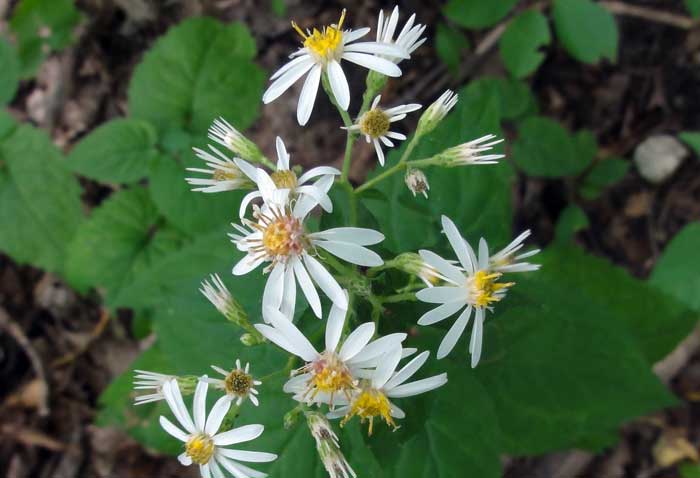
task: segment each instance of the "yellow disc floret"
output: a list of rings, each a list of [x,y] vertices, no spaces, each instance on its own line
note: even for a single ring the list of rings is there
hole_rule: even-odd
[[[277,188],[284,189],[294,189],[298,183],[296,174],[290,170],[278,170],[270,174],[271,178]]]
[[[359,121],[360,132],[373,138],[378,138],[388,133],[390,126],[390,118],[384,111],[378,108],[374,108],[364,114]]]
[[[349,370],[342,360],[333,352],[325,352],[315,361],[310,363],[303,367],[302,372],[311,374],[304,396],[312,399],[319,393],[323,393],[328,394],[332,397],[339,392],[344,393],[348,398],[350,395],[350,391],[356,388],[355,381]]]
[[[301,36],[304,40],[303,44],[306,49],[318,59],[323,60],[336,59],[339,48],[342,44],[343,33],[342,26],[345,18],[346,10],[343,9],[340,19],[337,25],[326,26],[321,30],[314,28],[313,31],[305,33],[295,22],[292,22],[292,26]]]
[[[253,384],[253,377],[244,371],[239,369],[233,369],[226,377],[224,381],[225,389],[228,394],[240,397],[244,397],[248,395]]]
[[[191,458],[194,463],[201,465],[208,463],[214,452],[215,448],[213,440],[208,434],[198,434],[191,437],[185,444],[186,454]]]
[[[215,169],[212,175],[212,179],[216,181],[229,181],[239,179],[242,177],[241,173],[239,169],[233,166],[228,166],[220,170],[219,168]]]
[[[495,272],[491,272],[487,270],[479,270],[474,275],[472,279],[472,291],[474,303],[477,307],[487,307],[492,303],[500,301],[503,297],[506,289],[515,284],[513,282],[503,283],[496,282],[502,274]]]
[[[367,419],[369,422],[368,434],[371,435],[373,431],[373,421],[375,417],[380,417],[389,426],[395,429],[398,429],[391,415],[391,406],[389,401],[385,394],[381,391],[373,388],[366,388],[353,401],[349,411],[342,421],[341,426],[348,422],[354,416],[359,416],[363,424]]]
[[[293,253],[299,253],[302,248],[301,237],[303,230],[299,220],[296,218],[288,216],[278,216],[262,228],[262,244],[267,253],[272,256],[287,256]]]

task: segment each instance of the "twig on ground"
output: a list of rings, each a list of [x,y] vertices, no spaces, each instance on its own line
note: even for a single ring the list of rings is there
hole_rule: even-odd
[[[101,309],[99,321],[91,332],[86,342],[81,347],[58,358],[51,363],[51,367],[55,368],[63,366],[73,362],[81,355],[87,351],[92,343],[101,336],[110,320],[110,315],[106,308]]]

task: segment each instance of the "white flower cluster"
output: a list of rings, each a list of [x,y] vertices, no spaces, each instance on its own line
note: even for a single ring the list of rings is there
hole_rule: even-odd
[[[291,60],[274,74],[262,101],[269,104],[305,75],[297,110],[299,125],[308,123],[320,83],[343,118],[349,141],[342,172],[332,166],[319,166],[306,171],[290,165],[290,155],[281,137],[276,139],[276,164],[266,158],[259,148],[223,118],[214,121],[208,137],[234,154],[232,158],[214,146],[194,151],[207,167],[189,169],[204,176],[187,178],[195,191],[214,192],[251,189],[242,200],[230,239],[242,255],[231,271],[235,277],[257,272],[268,275],[257,315],[264,322],[254,324],[217,274],[203,283],[201,291],[222,315],[248,332],[240,339],[246,346],[271,342],[291,355],[287,371],[292,373],[282,388],[298,405],[287,415],[304,414],[323,463],[331,477],[356,477],[327,419],[341,419],[340,426],[357,416],[371,434],[378,420],[395,429],[406,414],[398,405],[402,399],[435,390],[447,383],[447,373],[414,379],[431,354],[405,346],[406,332],[378,335],[378,323],[384,311],[383,304],[411,298],[438,305],[418,318],[418,325],[432,325],[459,313],[437,349],[438,360],[450,354],[474,316],[469,347],[472,368],[480,362],[486,316],[515,283],[501,281],[502,275],[536,270],[540,267],[525,260],[539,251],[521,252],[530,231],[524,232],[503,249],[492,255],[484,238],[479,241],[477,255],[450,218],[442,215],[442,229],[455,255],[447,259],[431,251],[406,252],[386,261],[372,248],[385,240],[382,232],[356,226],[356,209],[348,226],[320,230],[311,219],[313,212],[332,213],[334,208],[329,191],[340,182],[352,197],[400,170],[410,191],[428,198],[428,178],[419,167],[446,167],[495,164],[503,155],[490,151],[502,141],[491,134],[451,147],[431,157],[413,161],[406,158],[422,137],[434,130],[456,104],[459,96],[448,90],[424,111],[400,161],[354,189],[347,176],[353,143],[360,135],[373,144],[380,166],[386,165],[383,148],[408,139],[391,125],[422,107],[413,103],[381,109],[379,92],[388,78],[402,75],[397,63],[409,57],[424,42],[424,29],[412,15],[397,35],[399,12],[396,7],[390,15],[379,14],[376,41],[359,42],[371,29],[343,29],[346,13],[344,9],[338,22],[320,29],[303,30],[293,22],[294,29],[301,35],[304,45],[290,56]],[[149,392],[136,398],[137,405],[165,399],[181,427],[161,416],[162,428],[186,445],[179,459],[184,465],[199,464],[202,478],[223,478],[225,470],[237,478],[267,476],[240,463],[273,461],[275,454],[232,450],[225,446],[254,439],[264,431],[261,424],[228,429],[227,414],[233,419],[246,398],[258,407],[258,381],[252,377],[249,366],[237,361],[231,370],[212,366],[223,378],[183,377],[138,370],[134,388]],[[315,316],[323,319],[323,296],[330,301],[322,346],[318,346],[293,323],[299,290]],[[347,113],[352,98],[341,62],[345,61],[369,68],[365,103],[353,123]],[[379,271],[394,269],[410,275],[410,283],[391,297],[374,295],[372,285]],[[208,385],[224,393],[205,418]],[[362,321],[354,304],[363,298],[372,308],[372,320]],[[194,394],[192,419],[184,404],[182,394]]]

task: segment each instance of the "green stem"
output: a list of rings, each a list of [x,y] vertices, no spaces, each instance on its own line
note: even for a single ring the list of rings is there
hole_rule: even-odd
[[[420,140],[421,136],[417,135],[414,135],[409,142],[398,163],[392,167],[387,169],[377,176],[367,181],[356,189],[354,193],[359,194],[398,172],[405,169],[410,165],[427,164],[425,162],[430,160],[407,161]]]
[[[406,301],[417,301],[415,292],[408,292],[406,293],[396,294],[388,296],[383,297],[379,297],[382,303],[394,303]]]

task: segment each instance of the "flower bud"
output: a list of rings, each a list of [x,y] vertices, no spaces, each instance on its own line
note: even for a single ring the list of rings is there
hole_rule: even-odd
[[[241,343],[246,346],[254,346],[264,343],[264,338],[260,335],[256,335],[252,333],[244,333],[240,338]]]
[[[406,172],[405,178],[405,182],[409,190],[413,193],[414,197],[415,197],[417,193],[422,193],[427,200],[428,197],[427,192],[430,188],[426,175],[421,170],[414,168],[409,168]]]
[[[240,326],[243,326],[248,323],[248,317],[245,311],[239,303],[235,300],[226,287],[223,282],[217,274],[211,274],[211,283],[206,280],[202,282],[200,291],[216,308],[226,319]]]
[[[209,129],[208,137],[212,140],[225,147],[241,158],[252,162],[259,163],[265,159],[264,155],[257,145],[247,138],[223,118],[217,118]]]
[[[448,167],[453,167],[469,165],[497,164],[498,160],[506,156],[502,154],[481,154],[483,153],[492,150],[494,145],[501,143],[503,139],[494,139],[497,135],[489,134],[474,140],[447,149],[434,157],[436,164]]]
[[[439,283],[444,278],[436,269],[425,262],[418,254],[409,252],[407,253],[402,253],[393,260],[396,268],[405,272],[416,276],[422,280],[429,288]]]
[[[448,113],[456,104],[459,96],[450,90],[446,90],[440,97],[425,110],[418,123],[416,135],[420,136],[429,133],[435,129]]]
[[[193,394],[199,381],[199,377],[190,375],[185,376],[180,376],[176,377],[179,388],[182,395],[188,395]]]

